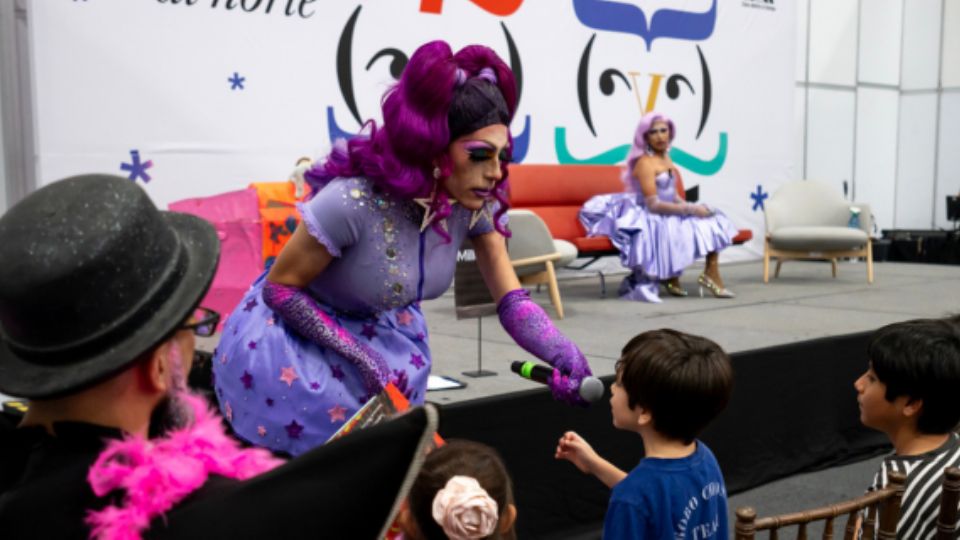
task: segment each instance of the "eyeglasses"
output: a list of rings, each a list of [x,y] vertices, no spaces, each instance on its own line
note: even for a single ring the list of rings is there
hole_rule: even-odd
[[[651,129],[646,133],[651,134],[665,134],[669,132],[669,129],[665,127]]]
[[[197,336],[206,337],[212,336],[215,334],[221,315],[217,312],[207,308],[199,307],[193,313],[191,320],[197,321],[180,326],[181,330],[192,330]]]

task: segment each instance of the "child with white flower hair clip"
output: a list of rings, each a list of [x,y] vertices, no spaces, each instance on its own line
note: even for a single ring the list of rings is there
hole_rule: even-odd
[[[428,454],[399,517],[399,524],[407,540],[477,540],[481,539],[512,540],[516,538],[514,528],[516,514],[510,477],[498,453],[488,445],[464,440],[452,440]]]

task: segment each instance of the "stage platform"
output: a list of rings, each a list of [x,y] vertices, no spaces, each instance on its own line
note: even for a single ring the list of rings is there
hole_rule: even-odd
[[[661,305],[620,300],[615,293],[624,273],[614,257],[600,263],[615,274],[606,276],[607,295],[603,298],[597,273],[560,271],[560,289],[566,318],[555,322],[560,329],[580,346],[597,376],[611,375],[622,346],[634,335],[645,330],[666,327],[710,337],[731,353],[819,338],[872,330],[886,324],[916,317],[936,317],[960,311],[960,267],[906,263],[875,263],[875,282],[867,285],[865,263],[840,262],[837,279],[832,279],[828,262],[789,262],[784,264],[780,277],[764,285],[760,261],[722,266],[724,281],[738,296],[729,300],[698,296],[696,279],[703,267],[690,267],[681,279],[690,296],[682,299],[663,295]],[[497,372],[496,376],[481,378],[464,377],[461,372],[477,369],[477,319],[456,320],[452,290],[447,295],[421,304],[429,325],[434,374],[452,377],[468,383],[465,389],[428,392],[428,400],[446,404],[503,394],[539,386],[509,372],[510,361],[535,359],[513,343],[493,315],[482,319],[482,367]],[[545,286],[540,293],[533,292],[532,296],[550,315],[555,317]]]

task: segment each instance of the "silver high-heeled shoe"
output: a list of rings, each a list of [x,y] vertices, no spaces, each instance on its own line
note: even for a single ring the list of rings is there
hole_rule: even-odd
[[[705,274],[701,274],[697,280],[700,286],[699,289],[700,297],[703,298],[703,290],[705,288],[717,298],[734,298],[736,295],[728,289],[720,286],[713,281],[710,277]]]

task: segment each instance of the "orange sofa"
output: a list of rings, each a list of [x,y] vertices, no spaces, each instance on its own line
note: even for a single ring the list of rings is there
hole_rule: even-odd
[[[588,237],[578,218],[578,213],[583,204],[594,195],[623,191],[624,187],[621,179],[622,167],[613,165],[510,164],[509,168],[510,202],[512,208],[529,209],[543,219],[554,238],[569,241],[577,248],[579,257],[597,257],[619,253],[607,237]],[[752,239],[752,231],[743,228],[733,240],[734,244],[740,244]],[[686,197],[682,180],[678,174],[677,181],[677,191],[682,197]]]

